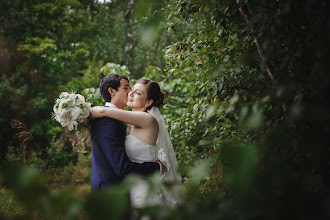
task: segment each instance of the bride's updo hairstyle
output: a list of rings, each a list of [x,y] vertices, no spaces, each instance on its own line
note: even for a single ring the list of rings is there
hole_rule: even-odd
[[[145,85],[145,87],[147,91],[147,98],[148,100],[152,99],[153,101],[153,102],[149,107],[148,105],[147,110],[150,110],[153,106],[158,107],[159,107],[163,104],[164,98],[164,93],[162,93],[158,84],[158,83],[152,80],[146,79],[140,79],[137,83]]]

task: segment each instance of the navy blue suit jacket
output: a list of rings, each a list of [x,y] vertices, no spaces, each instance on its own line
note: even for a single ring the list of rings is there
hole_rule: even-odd
[[[160,169],[160,164],[153,162],[146,162],[141,164],[132,162],[128,157],[125,150],[125,145],[126,127],[123,122],[110,118],[99,118],[93,120],[91,126],[92,159],[92,167],[91,190],[95,192],[96,191],[107,186],[120,183],[128,174],[133,173],[145,176],[149,175]]]

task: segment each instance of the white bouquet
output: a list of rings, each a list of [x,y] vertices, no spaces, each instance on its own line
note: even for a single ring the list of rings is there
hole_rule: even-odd
[[[62,125],[62,127],[68,126],[68,128],[71,132],[75,127],[77,130],[78,123],[82,123],[84,119],[88,117],[90,115],[91,103],[85,101],[85,97],[79,94],[75,94],[74,92],[69,93],[67,92],[62,92],[59,97],[56,101],[54,106],[53,109],[54,113],[53,117]]]

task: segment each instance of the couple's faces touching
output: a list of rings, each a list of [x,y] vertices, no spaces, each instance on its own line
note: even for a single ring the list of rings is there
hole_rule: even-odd
[[[115,104],[118,108],[123,109],[127,104],[127,98],[128,94],[130,91],[130,83],[125,79],[121,79],[120,81],[120,85],[117,90],[110,88],[108,90],[111,95],[111,99],[113,104]]]
[[[130,87],[130,83],[127,80],[123,79],[120,80],[120,85],[117,90],[115,90],[109,87],[109,91],[114,102],[118,108],[124,108],[126,105],[133,109],[140,110],[145,110],[145,105],[149,105],[148,106],[152,104],[152,100],[147,100],[147,93],[146,86],[143,84],[138,83],[133,86],[131,91]]]

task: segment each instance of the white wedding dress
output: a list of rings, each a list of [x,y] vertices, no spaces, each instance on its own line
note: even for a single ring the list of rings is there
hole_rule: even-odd
[[[141,179],[138,183],[133,186],[130,190],[130,197],[132,206],[137,208],[141,208],[145,206],[154,205],[163,205],[164,203],[163,192],[159,189],[151,194],[147,192],[149,192],[150,188],[147,181]],[[139,139],[132,135],[128,135],[125,142],[126,152],[128,156],[132,162],[140,163],[147,162],[154,162],[157,158],[157,150],[156,146],[153,146],[145,143]]]
[[[167,166],[167,172],[162,176],[162,180],[172,185],[170,190],[162,185],[156,190],[149,193],[150,186],[146,180],[142,180],[133,186],[130,191],[130,195],[132,206],[138,208],[155,205],[161,205],[174,206],[181,203],[182,186],[181,177],[177,172],[178,164],[172,144],[168,133],[164,119],[157,108],[153,107],[148,113],[152,115],[157,120],[159,127],[159,131],[156,146],[149,145],[132,135],[128,135],[125,142],[126,152],[131,161],[138,163],[149,162],[154,162],[157,158]]]

